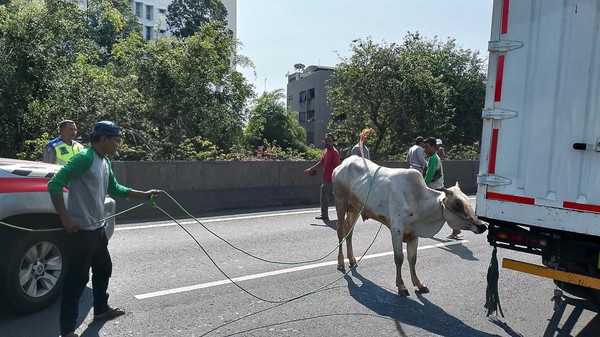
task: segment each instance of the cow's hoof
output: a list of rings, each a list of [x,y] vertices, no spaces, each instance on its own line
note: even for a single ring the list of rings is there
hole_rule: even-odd
[[[343,272],[341,273],[346,273],[346,270],[344,265],[338,265],[337,268],[337,270]]]
[[[354,269],[357,268],[357,263],[355,262],[353,263],[349,263],[349,265],[350,269]]]
[[[429,293],[430,291],[428,287],[424,286],[420,288],[419,287],[417,291],[420,293]]]
[[[410,296],[410,294],[408,290],[406,289],[403,290],[399,289],[398,290],[398,294],[401,296]]]

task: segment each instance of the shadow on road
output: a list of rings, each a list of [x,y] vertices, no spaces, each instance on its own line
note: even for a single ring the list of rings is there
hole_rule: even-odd
[[[312,223],[309,225],[313,226],[328,227],[334,230],[337,230],[337,220],[333,220],[329,219],[330,220],[319,220],[318,219],[319,223]]]
[[[551,319],[543,335],[544,337],[563,336],[572,336],[572,331],[584,310],[599,312],[599,308],[598,305],[590,301],[566,296],[562,296],[563,302],[557,306]],[[600,314],[597,314],[575,337],[597,337],[600,330]],[[565,310],[568,305],[573,306],[573,309],[570,314],[562,325],[560,324],[561,320],[565,314]]]
[[[361,275],[357,270],[353,270],[351,274],[345,276],[350,294],[356,301],[368,308],[378,315],[388,317],[394,319],[396,323],[396,327],[400,336],[408,336],[404,330],[405,326],[413,326],[437,335],[452,337],[467,336],[473,337],[496,336],[473,328],[467,325],[460,320],[444,311],[443,309],[431,302],[423,294],[417,294],[417,299],[409,297],[403,297],[394,292],[382,288]],[[361,284],[356,284],[355,279],[359,280]]]
[[[2,326],[1,333],[2,337],[32,336],[41,337],[57,337],[60,333],[59,324],[60,298],[49,307],[37,312],[29,314],[25,314],[11,309],[3,305],[0,309],[0,326]],[[86,287],[80,300],[79,315],[77,323],[77,328],[81,325],[93,306],[93,296],[91,288]],[[98,334],[93,335],[86,335],[87,337],[98,336]]]
[[[449,252],[458,256],[465,260],[472,261],[478,261],[479,259],[475,257],[472,251],[463,244],[454,245],[439,247],[439,249]],[[430,238],[441,243],[446,243],[450,241],[455,241],[448,239],[442,239],[435,237]]]

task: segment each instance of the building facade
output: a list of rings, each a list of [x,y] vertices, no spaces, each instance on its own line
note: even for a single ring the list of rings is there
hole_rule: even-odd
[[[134,13],[137,17],[142,35],[145,40],[151,40],[161,36],[169,35],[169,29],[166,20],[169,5],[171,4],[172,0],[131,0],[130,2]],[[235,38],[236,38],[237,19],[237,0],[221,0],[228,12],[227,20],[228,22],[227,27],[232,30]]]
[[[332,85],[330,80],[334,71],[334,67],[310,66],[306,68],[301,64],[297,64],[295,73],[288,75],[287,94],[287,107],[292,110],[298,113],[299,124],[306,130],[307,135],[306,144],[312,144],[318,147],[322,146],[324,137],[328,131],[328,125],[332,117],[332,109],[327,100],[326,91],[327,87]]]

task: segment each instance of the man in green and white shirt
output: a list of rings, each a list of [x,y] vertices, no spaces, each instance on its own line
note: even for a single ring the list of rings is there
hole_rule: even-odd
[[[425,145],[424,149],[425,153],[428,157],[427,170],[425,176],[425,182],[428,187],[433,189],[440,190],[444,188],[444,183],[443,168],[442,163],[437,153],[437,147],[435,138],[430,137],[425,140]]]
[[[104,230],[104,223],[99,221],[104,218],[104,201],[107,194],[117,197],[147,199],[161,192],[160,190],[139,191],[120,185],[115,179],[108,156],[115,154],[120,140],[121,132],[119,127],[110,121],[96,122],[90,137],[92,145],[74,155],[53,177],[47,185],[53,205],[67,233],[65,241],[66,258],[69,262],[64,279],[60,315],[60,328],[62,337],[79,337],[75,332],[80,297],[89,279],[89,269],[93,270],[92,283],[94,302],[94,319],[109,319],[125,314],[122,309],[109,307],[107,289],[112,270],[112,261],[107,247],[108,240]],[[68,208],[64,201],[63,189],[69,187]]]

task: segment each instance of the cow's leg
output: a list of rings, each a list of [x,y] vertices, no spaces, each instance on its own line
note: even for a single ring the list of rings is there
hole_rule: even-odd
[[[346,228],[345,223],[346,211],[348,207],[348,203],[340,199],[342,198],[336,198],[335,205],[336,203],[337,223],[337,233],[339,245],[337,269],[345,273],[345,267],[343,250],[342,245],[342,241],[346,234]]]
[[[410,295],[403,281],[401,274],[401,269],[403,262],[404,258],[403,249],[403,232],[399,232],[396,230],[392,230],[392,241],[394,253],[394,260],[396,268],[396,283],[398,290],[399,295],[406,296]]]
[[[411,276],[411,280],[414,286],[416,286],[421,293],[428,293],[429,289],[423,285],[416,274],[417,251],[418,245],[418,237],[415,237],[408,241],[407,242],[407,254],[409,265],[410,272]]]
[[[359,215],[357,210],[351,206],[350,206],[347,213],[345,224],[346,229],[345,230],[347,237],[346,236],[347,255],[349,260],[349,264],[352,269],[356,264],[356,259],[353,252],[352,238],[353,236],[353,226],[357,220]]]

